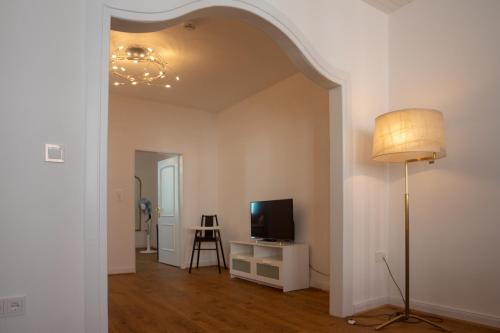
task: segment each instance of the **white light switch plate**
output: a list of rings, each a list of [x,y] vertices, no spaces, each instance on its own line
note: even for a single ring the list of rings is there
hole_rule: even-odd
[[[45,161],[48,162],[63,163],[64,161],[64,146],[59,144],[45,144]]]

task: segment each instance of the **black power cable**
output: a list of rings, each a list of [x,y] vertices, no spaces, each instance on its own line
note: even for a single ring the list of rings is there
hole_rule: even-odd
[[[346,323],[350,325],[354,325],[362,327],[374,327],[378,326],[386,321],[391,319],[403,313],[398,311],[398,312],[380,314],[376,315],[361,315],[346,317],[345,319]],[[397,288],[402,300],[405,304],[405,299],[403,295],[402,291],[395,278],[384,255],[383,260],[386,266],[390,276],[393,282]],[[435,316],[429,315],[420,315],[424,318],[434,322],[439,323],[443,322],[443,319]],[[377,319],[381,320],[381,322],[370,324],[361,322],[360,319]],[[407,323],[411,324],[415,324],[421,322],[417,320],[408,320]]]
[[[389,265],[385,257],[386,256],[383,256],[383,260],[387,268],[391,278],[398,290],[402,299],[403,303],[405,303],[405,299],[403,295],[402,291],[400,287],[396,281],[393,275]]]
[[[328,277],[331,275],[322,272],[316,269],[311,265],[309,265],[311,270],[319,274],[324,276]]]

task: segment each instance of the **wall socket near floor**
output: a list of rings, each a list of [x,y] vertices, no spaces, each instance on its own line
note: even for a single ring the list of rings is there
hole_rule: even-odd
[[[375,262],[383,262],[383,258],[387,258],[386,251],[380,250],[379,250],[375,252]]]
[[[0,298],[0,317],[4,317],[21,316],[25,314],[26,297],[24,295],[22,296],[8,297]]]

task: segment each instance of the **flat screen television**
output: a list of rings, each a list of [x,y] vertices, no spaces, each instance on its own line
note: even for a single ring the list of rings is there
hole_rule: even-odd
[[[282,200],[258,201],[254,201],[250,203],[251,227],[251,238],[261,239],[269,241],[294,241],[294,235],[293,204],[293,199],[280,199]]]

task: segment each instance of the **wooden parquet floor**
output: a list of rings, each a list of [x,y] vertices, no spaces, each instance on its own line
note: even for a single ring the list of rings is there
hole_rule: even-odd
[[[219,275],[215,267],[194,269],[192,274],[180,269],[155,262],[155,255],[137,254],[137,274],[115,275],[109,277],[109,333],[128,333],[247,332],[335,332],[342,333],[373,332],[373,328],[347,325],[343,319],[328,316],[328,293],[314,289],[283,293],[279,290],[259,285],[238,279],[230,279],[228,272]],[[443,324],[457,333],[488,333],[499,331],[452,320],[445,320]],[[405,324],[399,323],[383,331],[389,333],[403,332],[414,333],[439,332],[425,324]],[[373,311],[368,314],[392,313],[394,309],[388,307]],[[375,323],[382,320],[379,318],[362,320],[366,323]]]

